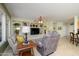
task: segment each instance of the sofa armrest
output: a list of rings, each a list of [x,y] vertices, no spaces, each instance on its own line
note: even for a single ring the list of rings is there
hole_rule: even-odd
[[[40,39],[35,39],[35,42],[37,46],[42,47],[43,47],[42,38],[38,38]]]

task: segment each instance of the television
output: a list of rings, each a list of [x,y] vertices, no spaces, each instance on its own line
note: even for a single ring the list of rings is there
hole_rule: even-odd
[[[40,33],[40,29],[38,28],[31,28],[30,31],[31,35],[36,35]]]

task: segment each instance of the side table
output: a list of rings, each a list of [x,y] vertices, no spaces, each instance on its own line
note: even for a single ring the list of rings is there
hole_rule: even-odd
[[[18,53],[19,56],[34,56],[34,53],[33,48],[35,47],[35,43],[33,41],[29,41],[29,44],[26,45],[20,44],[17,45]]]

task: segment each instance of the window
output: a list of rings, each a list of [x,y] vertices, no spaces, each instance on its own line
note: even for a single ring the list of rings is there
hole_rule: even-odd
[[[2,40],[2,25],[1,14],[0,15],[0,43]]]
[[[6,41],[6,17],[5,13],[1,12],[0,13],[0,46],[2,46]]]

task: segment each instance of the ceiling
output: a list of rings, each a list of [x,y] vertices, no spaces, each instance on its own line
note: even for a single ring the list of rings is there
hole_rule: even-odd
[[[39,17],[39,16],[43,16],[48,19],[51,20],[49,19],[54,20],[60,20],[58,21],[62,20],[65,21],[73,18],[73,16],[79,15],[79,4],[77,3],[6,3],[5,5],[10,13],[11,15],[11,16],[19,18],[33,19],[35,19]]]

